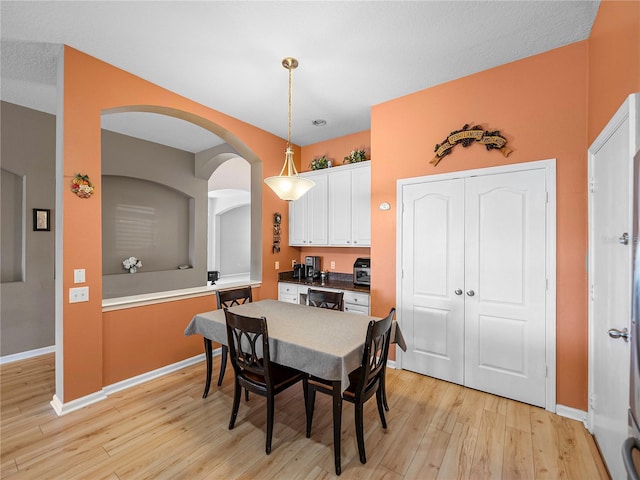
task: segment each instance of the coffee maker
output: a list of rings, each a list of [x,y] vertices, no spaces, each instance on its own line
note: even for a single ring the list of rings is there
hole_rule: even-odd
[[[305,256],[305,276],[308,281],[312,281],[320,277],[321,265],[321,260],[319,256]]]

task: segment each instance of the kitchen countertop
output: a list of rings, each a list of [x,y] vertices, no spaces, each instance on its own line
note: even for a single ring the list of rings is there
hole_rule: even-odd
[[[352,274],[338,273],[329,273],[324,285],[321,282],[319,278],[314,280],[313,282],[308,282],[306,278],[300,279],[294,279],[292,271],[287,272],[278,273],[278,281],[280,282],[306,286],[310,287],[329,288],[341,290],[346,290],[370,294],[370,286],[354,285],[353,282],[353,278]]]

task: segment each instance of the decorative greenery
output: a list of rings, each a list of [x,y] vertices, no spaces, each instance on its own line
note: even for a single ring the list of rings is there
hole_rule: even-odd
[[[368,159],[366,153],[364,149],[357,149],[351,151],[348,156],[344,157],[343,163],[356,163],[364,161]]]
[[[311,162],[309,166],[311,170],[326,169],[329,165],[329,161],[325,155],[323,155],[320,157],[314,158]]]

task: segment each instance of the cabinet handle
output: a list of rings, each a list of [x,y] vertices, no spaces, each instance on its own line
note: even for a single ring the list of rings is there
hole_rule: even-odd
[[[352,242],[355,244],[357,244],[357,241]]]

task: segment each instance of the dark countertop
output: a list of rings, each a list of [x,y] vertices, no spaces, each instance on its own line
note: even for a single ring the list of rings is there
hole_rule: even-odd
[[[321,282],[319,278],[314,280],[313,282],[308,282],[305,278],[301,279],[294,279],[292,270],[288,272],[283,272],[278,274],[278,281],[280,282],[301,285],[305,285],[309,287],[321,287],[352,291],[370,294],[370,286],[354,285],[353,282],[353,278],[352,274],[336,273],[329,273],[324,285]]]

